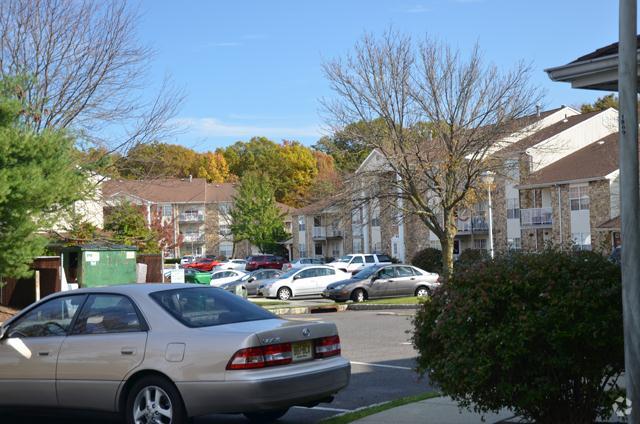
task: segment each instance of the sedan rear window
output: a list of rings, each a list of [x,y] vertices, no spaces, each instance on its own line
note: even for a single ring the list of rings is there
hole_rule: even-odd
[[[211,287],[203,287],[199,288],[185,288],[159,291],[149,294],[157,303],[171,315],[183,324],[189,327],[206,327],[241,322],[252,321],[277,318],[276,316],[265,310],[244,300],[237,296],[220,289]]]

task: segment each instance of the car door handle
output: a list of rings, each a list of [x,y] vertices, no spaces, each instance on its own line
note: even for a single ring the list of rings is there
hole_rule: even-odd
[[[49,353],[51,352],[45,351],[40,351],[42,352],[38,352],[38,356],[44,357],[49,356]]]
[[[136,350],[132,348],[122,348],[121,350],[121,354],[124,355],[134,355],[136,352]]]
[[[411,281],[415,280],[415,277],[411,277],[410,279]]]

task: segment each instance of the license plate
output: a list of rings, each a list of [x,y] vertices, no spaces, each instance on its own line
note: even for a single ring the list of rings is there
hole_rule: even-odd
[[[292,343],[292,361],[295,362],[313,359],[313,347],[312,342],[300,342],[298,343]]]

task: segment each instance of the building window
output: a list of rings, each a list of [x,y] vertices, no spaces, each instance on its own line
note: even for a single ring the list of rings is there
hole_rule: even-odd
[[[507,240],[508,249],[511,250],[521,250],[521,238],[512,238]]]
[[[572,233],[572,239],[574,243],[574,249],[579,250],[591,250],[591,237],[590,233]]]
[[[512,199],[507,199],[507,218],[510,219],[520,219],[519,199],[518,198],[514,198]]]
[[[314,227],[321,227],[321,217],[319,216],[314,216]]]
[[[315,243],[314,246],[314,254],[317,256],[323,256],[323,252],[322,243]]]
[[[372,227],[380,227],[380,217],[378,216],[374,216],[376,217],[372,217],[371,222]]]
[[[474,239],[473,248],[477,250],[486,250],[487,248],[487,239]]]
[[[233,243],[231,242],[221,242],[219,245],[219,255],[229,258],[232,257],[233,251]]]
[[[572,211],[583,210],[589,210],[589,205],[588,186],[579,186],[577,187],[570,187],[569,194],[570,208]]]
[[[232,208],[232,203],[228,202],[222,202],[218,204],[219,213],[222,215],[227,216],[229,215]]]
[[[231,235],[231,226],[229,225],[220,225],[219,228],[219,235],[225,237]]]
[[[299,216],[298,219],[298,230],[301,231],[305,231],[305,217],[303,216]]]
[[[398,255],[398,246],[397,242],[394,242],[393,244],[392,253],[394,257],[397,257]]]
[[[173,214],[173,209],[171,204],[164,204],[166,205],[162,205],[162,217],[165,218],[172,218]]]
[[[362,239],[358,238],[354,238],[353,241],[353,253],[362,253]]]
[[[306,249],[306,245],[304,243],[300,243],[299,246],[299,256],[302,257],[306,257],[307,255]]]

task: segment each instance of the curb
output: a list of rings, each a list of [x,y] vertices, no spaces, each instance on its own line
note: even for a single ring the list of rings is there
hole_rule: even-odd
[[[417,309],[421,305],[415,304],[397,304],[393,305],[379,304],[349,304],[346,309],[352,311],[388,310],[399,309],[408,310],[413,309]]]
[[[348,309],[347,305],[330,304],[328,305],[302,306],[294,307],[272,307],[274,308],[264,307],[269,311],[277,315],[291,315],[306,314],[321,313],[342,312]]]

